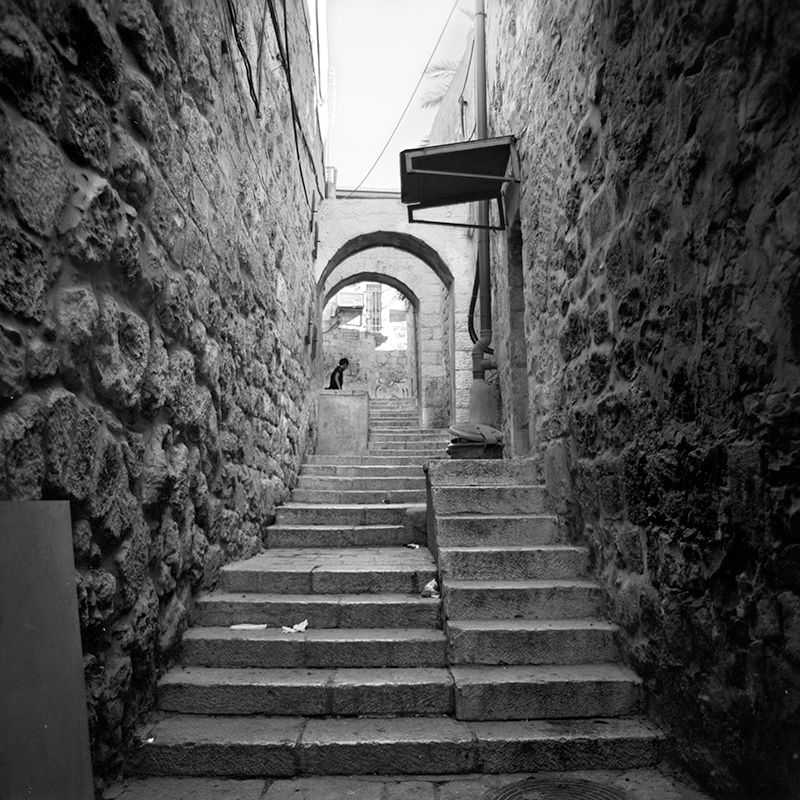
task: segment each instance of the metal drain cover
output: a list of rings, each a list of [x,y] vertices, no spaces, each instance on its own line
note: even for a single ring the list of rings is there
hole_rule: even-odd
[[[523,781],[506,786],[491,796],[490,800],[629,800],[629,796],[620,790],[583,780],[548,778],[531,778]]]

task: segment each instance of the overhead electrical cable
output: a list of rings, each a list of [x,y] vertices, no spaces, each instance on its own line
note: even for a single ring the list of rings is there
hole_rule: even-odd
[[[298,126],[300,129],[299,134],[309,155],[309,162],[315,178],[317,192],[322,198],[323,194],[319,187],[319,178],[314,161],[314,153],[307,140],[303,131],[299,113],[294,95],[290,63],[287,10],[287,0],[283,4],[284,36],[285,43],[281,38],[280,26],[274,0],[267,0],[281,62],[286,73],[293,124],[294,134],[298,160],[298,168],[300,172],[307,204],[313,210],[312,205],[308,198],[308,194],[303,176],[302,161],[298,140]]]
[[[236,43],[244,62],[250,95],[254,103],[256,111],[256,117],[260,119],[261,115],[259,99],[255,89],[250,61],[242,43],[239,33],[235,8],[233,0],[227,0],[227,6]]]
[[[375,161],[361,181],[344,199],[349,199],[363,184],[375,168],[383,156],[404,118],[422,82],[426,76],[426,72],[433,59],[435,54],[458,4],[459,0],[455,0],[431,54],[409,99],[397,123]]]

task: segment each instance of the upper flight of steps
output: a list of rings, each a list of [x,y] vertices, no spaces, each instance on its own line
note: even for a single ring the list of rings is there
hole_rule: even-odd
[[[371,401],[369,449],[365,455],[313,456],[304,467],[290,503],[279,509],[262,555],[223,567],[219,589],[198,598],[194,626],[184,636],[181,666],[164,675],[159,687],[159,717],[142,734],[142,744],[129,765],[138,774],[285,777],[294,775],[511,773],[547,769],[633,768],[657,761],[659,734],[638,718],[642,686],[633,674],[614,664],[613,627],[596,617],[601,605],[598,588],[585,579],[586,553],[559,544],[558,522],[544,512],[540,487],[520,486],[514,490],[471,484],[477,462],[430,461],[439,565],[426,545],[424,462],[443,458],[447,431],[420,431],[412,403]],[[421,596],[423,587],[442,572],[445,600]],[[283,631],[305,619],[306,631]],[[263,628],[232,629],[242,623]],[[456,476],[466,468],[467,484]]]

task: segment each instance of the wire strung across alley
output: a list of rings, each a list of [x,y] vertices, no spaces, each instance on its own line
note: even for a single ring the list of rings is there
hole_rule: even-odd
[[[427,69],[431,63],[444,35],[459,1],[455,0],[431,54],[409,99],[397,123],[375,161],[359,184],[352,190],[348,194],[344,199],[349,199],[364,183],[377,165],[387,149],[404,118],[422,82],[425,78]]]

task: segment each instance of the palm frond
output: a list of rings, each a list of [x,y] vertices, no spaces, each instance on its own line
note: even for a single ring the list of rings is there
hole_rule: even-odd
[[[446,92],[446,89],[445,92],[431,92],[422,97],[420,101],[420,106],[425,109],[432,108],[437,108],[441,105]]]
[[[431,79],[435,79],[447,77],[452,77],[458,69],[460,62],[453,60],[444,60],[430,64],[426,69],[425,74],[426,78]]]

